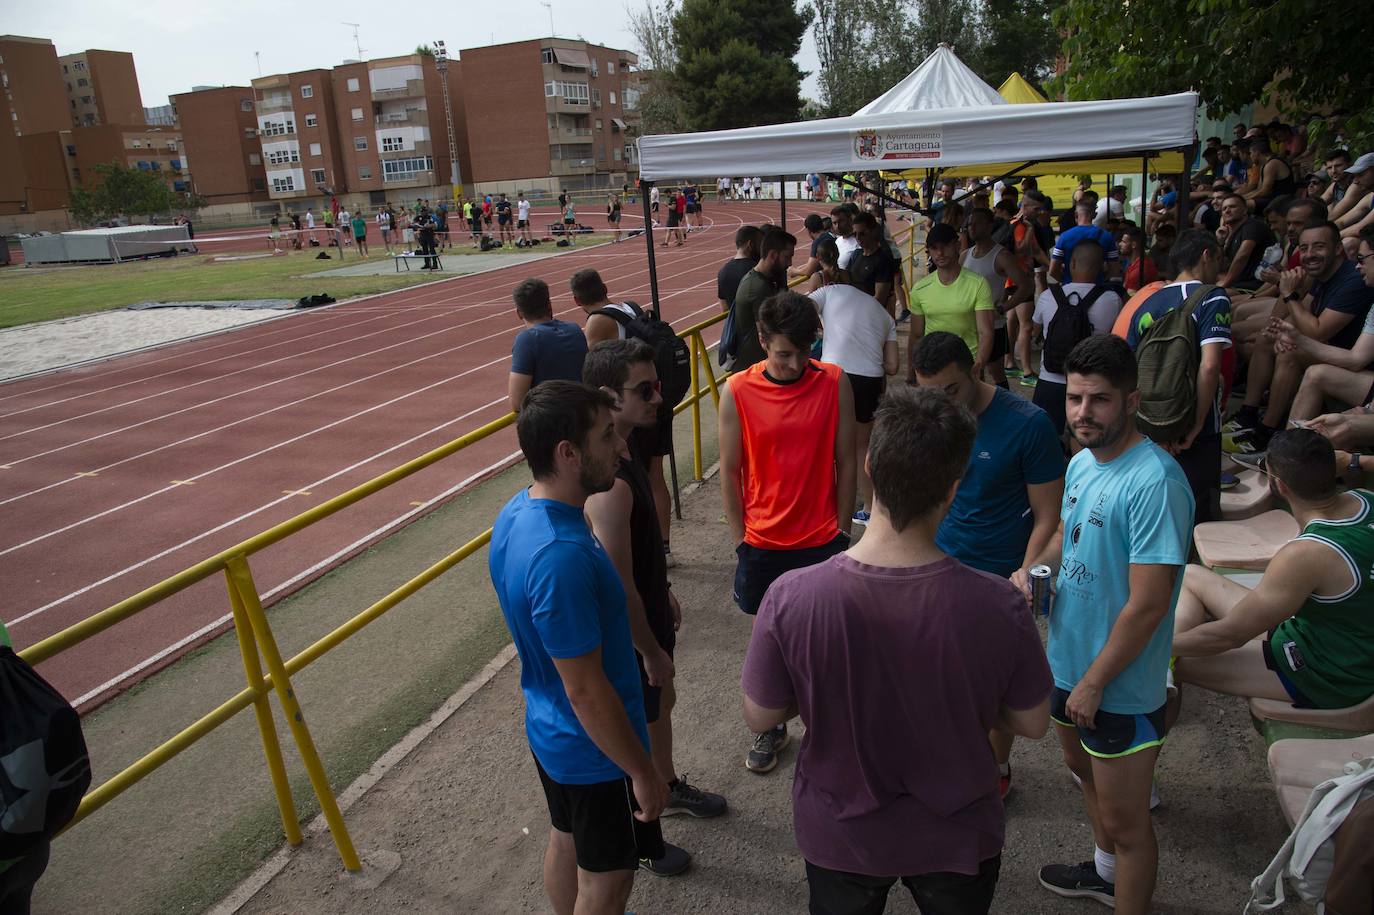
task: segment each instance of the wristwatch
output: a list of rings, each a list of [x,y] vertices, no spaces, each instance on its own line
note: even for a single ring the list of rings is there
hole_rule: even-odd
[[[1358,452],[1351,452],[1350,460],[1346,468],[1346,472],[1355,473],[1361,472],[1362,468],[1360,460],[1362,455]]]
[[[1296,292],[1291,292],[1283,297],[1283,301],[1288,302],[1294,302],[1301,301],[1302,296]]]

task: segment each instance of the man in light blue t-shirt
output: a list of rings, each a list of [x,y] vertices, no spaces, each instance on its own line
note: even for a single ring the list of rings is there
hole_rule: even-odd
[[[1059,568],[1049,630],[1048,654],[1055,682],[1051,712],[1068,766],[1081,783],[1097,846],[1093,860],[1074,865],[1049,864],[1040,870],[1040,884],[1061,896],[1093,898],[1128,913],[1147,912],[1155,883],[1157,848],[1149,813],[1153,769],[1163,740],[1174,610],[1188,556],[1193,512],[1192,492],[1176,460],[1137,432],[1133,421],[1139,402],[1135,359],[1125,341],[1111,335],[1094,335],[1077,344],[1065,361],[1067,426],[1084,449],[1068,464],[1060,529],[1038,561]],[[1027,574],[1019,569],[1012,578],[1029,593]]]
[[[624,911],[640,861],[665,856],[658,819],[669,792],[650,757],[641,683],[627,615],[625,593],[614,565],[588,527],[583,513],[588,496],[612,488],[623,443],[612,420],[612,396],[575,382],[546,381],[526,399],[517,423],[518,438],[535,482],[509,501],[493,526],[488,571],[521,660],[526,732],[549,808],[551,828],[544,866],[545,887],[554,911]]]

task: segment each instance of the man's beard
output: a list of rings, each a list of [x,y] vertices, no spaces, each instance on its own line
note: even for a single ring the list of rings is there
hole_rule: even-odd
[[[1117,421],[1107,426],[1096,424],[1081,434],[1076,423],[1070,427],[1071,435],[1084,447],[1092,449],[1099,448],[1108,448],[1118,443],[1128,430],[1128,425],[1131,419],[1129,415],[1123,412]]]
[[[616,475],[613,468],[606,471],[604,479],[596,476],[597,470],[585,454],[581,458],[579,464],[579,484],[582,490],[589,495],[592,495],[608,491],[614,486]]]

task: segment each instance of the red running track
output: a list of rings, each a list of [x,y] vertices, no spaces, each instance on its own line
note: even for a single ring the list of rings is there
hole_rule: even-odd
[[[579,323],[584,319],[567,291],[570,274],[589,265],[600,270],[613,296],[649,302],[647,261],[642,237],[544,261],[439,281],[93,364],[0,385],[0,563],[5,584],[1,612],[18,647],[32,644],[285,519],[505,414],[510,345],[519,328],[508,293],[518,281],[533,274],[549,281],[556,314]],[[513,430],[504,431],[254,556],[252,565],[259,590],[270,604],[518,457]],[[228,611],[222,576],[214,576],[42,664],[41,672],[85,711],[228,628]],[[710,225],[681,248],[656,248],[663,313],[680,328],[715,314],[715,272],[732,253],[736,227],[776,216],[776,203],[708,206]],[[794,205],[788,224],[798,224],[805,210]]]

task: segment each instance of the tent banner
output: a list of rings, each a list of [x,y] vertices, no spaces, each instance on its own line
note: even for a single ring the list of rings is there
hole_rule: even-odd
[[[939,124],[916,129],[860,130],[854,132],[854,152],[859,160],[874,162],[898,159],[905,160],[940,159],[944,126]]]

